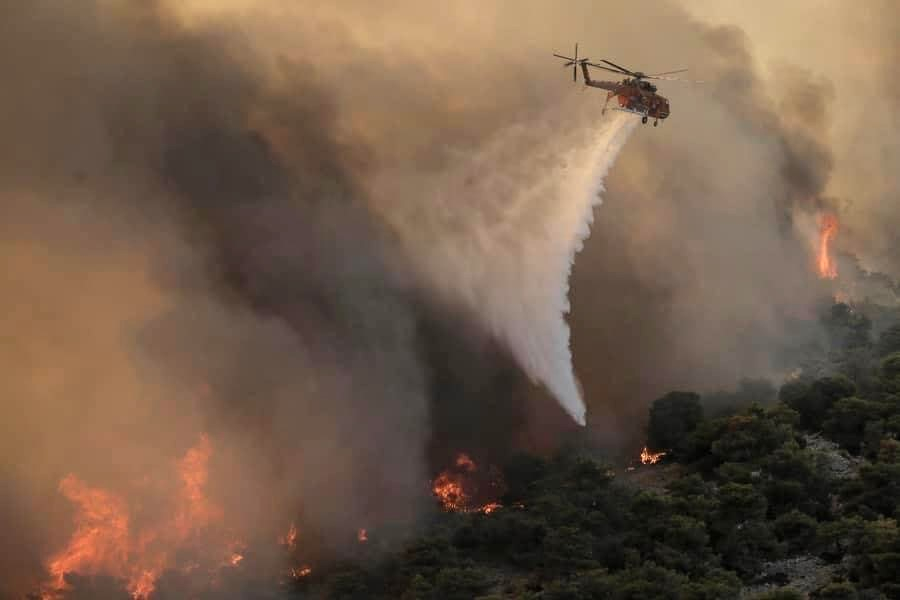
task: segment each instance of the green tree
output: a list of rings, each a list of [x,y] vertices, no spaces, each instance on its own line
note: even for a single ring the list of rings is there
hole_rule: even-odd
[[[734,573],[721,569],[713,569],[710,571],[706,571],[703,577],[694,580],[683,586],[680,600],[719,600],[725,598],[737,598],[741,587],[741,581]]]
[[[722,462],[732,462],[736,463],[757,461],[767,456],[786,443],[794,439],[794,433],[791,427],[774,418],[772,413],[757,407],[752,407],[747,413],[728,418],[719,438],[711,444],[710,452]]]
[[[753,485],[729,483],[720,487],[718,495],[718,505],[715,512],[711,516],[712,529],[717,532],[726,532],[742,522],[752,520],[764,520],[767,509],[767,500]]]
[[[900,322],[883,331],[880,335],[876,344],[876,352],[877,356],[882,358],[894,353],[900,352]]]
[[[780,396],[790,407],[798,412],[800,416],[798,425],[804,429],[812,431],[819,430],[828,412],[837,400],[852,396],[856,393],[856,385],[846,377],[839,375],[837,376],[820,378],[806,388],[801,388],[794,385],[786,390],[787,385],[782,388]]]
[[[830,438],[851,452],[859,454],[866,437],[866,426],[871,422],[880,422],[886,407],[879,403],[856,397],[847,397],[836,401],[828,412],[827,417],[823,424],[823,429]]]
[[[817,553],[830,560],[840,560],[849,554],[852,548],[856,547],[860,538],[864,533],[864,521],[857,516],[842,518],[838,520],[821,523],[817,526],[816,539],[814,546]]]
[[[568,574],[575,571],[596,568],[600,566],[593,560],[593,541],[592,536],[576,527],[568,526],[549,531],[543,542],[543,560],[544,568],[555,575]]]
[[[859,580],[862,587],[881,587],[888,585],[900,583],[900,535],[895,519],[879,519],[864,523],[863,532],[859,537],[855,546],[852,550],[855,560],[850,574]]]
[[[880,363],[880,369],[883,388],[890,393],[900,393],[900,352],[896,352],[886,356]]]
[[[648,444],[656,450],[666,450],[672,452],[676,456],[684,453],[687,449],[688,437],[696,428],[703,418],[703,412],[698,394],[690,392],[679,392],[675,391],[667,394],[653,402],[650,411],[648,429]]]
[[[436,574],[434,586],[434,598],[442,600],[470,600],[488,588],[493,582],[487,572],[481,569],[473,568],[444,568]]]
[[[751,600],[805,600],[805,595],[797,590],[787,588],[778,590],[770,591],[755,595],[751,597]]]
[[[401,600],[431,600],[433,596],[433,587],[422,574],[416,574],[410,581],[408,586],[401,596]]]
[[[540,458],[532,455],[519,453],[513,456],[505,465],[503,471],[503,477],[506,487],[506,491],[503,500],[504,504],[512,504],[526,499],[534,488],[536,483],[547,474],[548,466],[546,462]]]
[[[839,353],[869,345],[872,325],[871,320],[860,312],[855,310],[845,303],[837,303],[832,306],[830,313],[823,318],[822,322],[827,332],[832,350]]]
[[[808,449],[801,449],[793,440],[784,444],[763,459],[763,489],[769,504],[769,515],[776,516],[795,509],[821,519],[829,512],[830,496],[833,490],[826,471],[820,465],[821,457],[816,453]]]
[[[804,513],[795,510],[777,517],[774,524],[774,531],[779,540],[786,543],[789,552],[798,553],[806,552],[816,539],[817,531],[817,521]]]
[[[817,591],[814,597],[818,600],[857,600],[859,596],[854,586],[848,582],[835,582],[827,585],[823,588]]]
[[[847,501],[850,508],[861,509],[867,509],[883,516],[890,517],[897,515],[897,510],[900,505],[900,464],[878,462],[870,464],[865,464],[860,469],[859,480],[856,484],[856,494]]]
[[[878,462],[886,464],[896,464],[900,463],[900,442],[896,439],[884,439],[880,441],[879,450],[877,458]]]
[[[686,576],[649,562],[639,567],[625,570],[612,574],[606,574],[596,571],[582,578],[580,582],[582,597],[586,600],[596,598],[615,600],[644,600],[650,598],[661,600],[681,600],[681,592],[688,580]]]
[[[758,572],[764,561],[776,559],[782,555],[782,549],[769,524],[763,520],[741,521],[736,524],[716,541],[714,548],[721,556],[723,566],[736,572],[745,577],[749,577]]]

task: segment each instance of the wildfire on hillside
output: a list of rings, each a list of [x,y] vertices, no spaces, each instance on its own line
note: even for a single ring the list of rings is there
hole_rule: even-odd
[[[664,457],[668,453],[664,452],[651,453],[645,445],[642,450],[640,455],[640,459],[642,464],[647,465],[655,464]]]
[[[433,495],[439,500],[443,510],[450,512],[482,512],[486,514],[490,514],[502,506],[495,498],[500,495],[502,483],[498,474],[494,470],[481,471],[473,459],[465,453],[460,453],[454,462],[454,466],[443,471],[433,480],[431,487]]]
[[[827,279],[835,279],[837,276],[837,266],[831,254],[830,245],[837,233],[839,224],[836,216],[829,214],[823,214],[820,219],[820,224],[817,254],[817,271],[820,278]]]

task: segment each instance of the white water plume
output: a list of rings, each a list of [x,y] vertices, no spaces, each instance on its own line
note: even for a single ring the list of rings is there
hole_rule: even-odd
[[[396,199],[386,215],[400,233],[426,282],[445,298],[469,309],[495,337],[502,341],[532,379],[545,385],[577,423],[585,424],[585,406],[571,360],[569,328],[564,316],[569,310],[569,276],[574,259],[590,232],[594,207],[601,203],[602,181],[637,122],[633,116],[616,113],[601,118],[595,99],[578,94],[570,110],[558,110],[535,122],[521,123],[503,130],[475,155],[462,156],[444,171],[433,175],[384,174],[377,185],[382,207],[392,205],[390,198],[418,198],[414,206],[397,206]]]

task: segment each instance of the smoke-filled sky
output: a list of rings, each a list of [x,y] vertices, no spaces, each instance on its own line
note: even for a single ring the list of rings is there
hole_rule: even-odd
[[[0,523],[17,552],[3,552],[1,594],[18,593],[40,575],[42,562],[66,540],[67,503],[56,491],[60,478],[71,472],[98,485],[117,487],[169,463],[207,431],[229,472],[214,483],[241,525],[267,536],[300,510],[327,532],[410,514],[433,467],[464,445],[501,455],[511,444],[566,421],[553,396],[577,417],[579,395],[568,367],[568,334],[561,320],[571,251],[584,232],[583,219],[608,168],[590,237],[575,259],[569,296],[572,354],[590,425],[609,440],[631,436],[649,400],[673,387],[730,387],[742,376],[774,376],[789,366],[777,360],[788,322],[812,317],[815,301],[828,290],[811,269],[816,214],[826,208],[841,216],[838,248],[858,255],[863,266],[900,277],[900,121],[898,8],[894,2],[649,2],[640,6],[595,2],[312,2],[231,0],[141,3],[109,0],[70,2],[4,2],[0,31],[0,184],[2,272],[0,368],[4,381]],[[622,115],[599,117],[603,92],[582,89],[550,54],[568,52],[576,40],[583,54],[650,72],[686,68],[705,84],[664,83],[673,114],[657,128],[639,127]]]

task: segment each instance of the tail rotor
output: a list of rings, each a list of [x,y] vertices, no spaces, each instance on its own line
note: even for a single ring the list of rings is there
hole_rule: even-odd
[[[587,63],[590,59],[586,58],[578,59],[578,43],[576,42],[575,46],[574,57],[569,57],[553,53],[555,57],[568,61],[562,66],[565,68],[571,66],[573,69],[573,82],[577,82],[577,69],[579,64]]]

